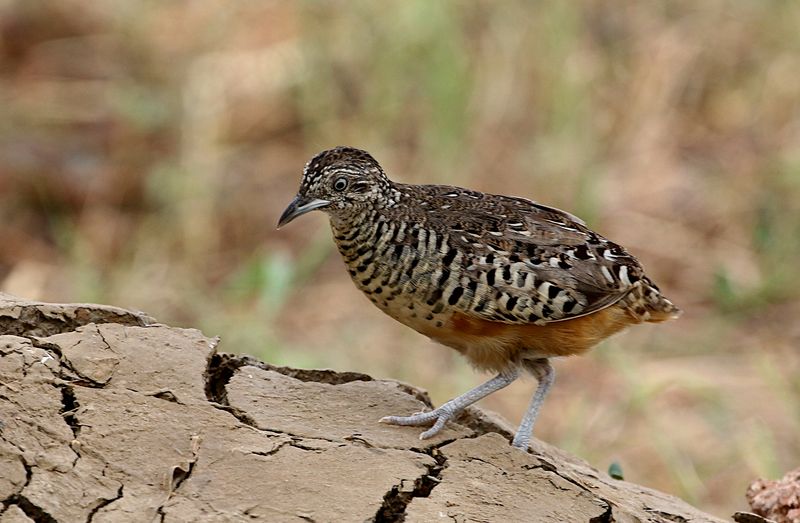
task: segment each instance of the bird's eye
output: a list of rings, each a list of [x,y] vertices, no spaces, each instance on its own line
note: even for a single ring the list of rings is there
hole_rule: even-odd
[[[346,188],[348,184],[348,180],[343,177],[337,178],[333,185],[334,190],[338,191],[342,191]]]

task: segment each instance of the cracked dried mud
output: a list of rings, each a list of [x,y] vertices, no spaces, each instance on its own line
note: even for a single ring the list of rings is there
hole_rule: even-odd
[[[381,425],[376,421],[387,412],[412,412],[431,407],[425,392],[400,382],[377,380],[360,373],[280,368],[251,358],[218,352],[219,341],[194,330],[165,326],[144,315],[108,306],[35,303],[0,293],[0,522],[157,521],[567,521],[719,521],[671,496],[607,477],[571,455],[535,440],[531,453],[523,453],[508,446],[509,428],[490,414],[472,408],[433,439],[420,442],[417,429]]]

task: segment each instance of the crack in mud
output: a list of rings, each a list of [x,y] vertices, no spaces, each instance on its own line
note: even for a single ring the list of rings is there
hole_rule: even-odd
[[[93,519],[100,509],[122,498],[123,496],[124,484],[121,484],[117,491],[115,497],[108,499],[104,500],[100,503],[88,514],[86,522],[91,523]]]
[[[58,523],[58,521],[43,509],[31,502],[28,498],[21,494],[14,494],[4,502],[6,507],[13,505],[17,505],[22,510],[24,514],[36,523]]]
[[[59,412],[72,431],[75,440],[77,439],[80,433],[81,427],[77,417],[77,411],[80,406],[76,398],[72,385],[65,383],[66,384],[56,385],[56,386],[61,389],[62,397],[62,407]]]
[[[312,382],[333,385],[340,385],[357,381],[375,381],[371,376],[364,374],[350,371],[340,372],[328,369],[298,369],[282,366],[274,366],[260,361],[250,356],[241,356],[240,358],[244,365],[253,366],[268,371],[273,371],[304,382]]]
[[[434,459],[435,463],[426,466],[427,471],[414,481],[413,488],[404,490],[404,480],[399,484],[393,486],[383,497],[383,503],[372,520],[376,523],[397,523],[405,521],[407,508],[414,498],[424,498],[429,497],[432,491],[442,480],[441,476],[443,471],[447,466],[447,457],[438,449],[452,441],[430,448],[424,453]]]
[[[291,441],[284,441],[275,446],[274,448],[268,451],[250,451],[247,453],[260,456],[265,457],[271,456],[277,453],[282,449],[287,446],[293,446]]]
[[[605,504],[606,508],[604,513],[598,516],[594,517],[589,520],[589,523],[614,523],[615,519],[613,515],[613,507],[611,503],[601,498],[598,498]]]
[[[12,499],[21,494],[24,490],[30,483],[32,478],[32,466],[27,463],[25,459],[23,453],[19,457],[24,469],[26,474],[26,478],[25,482],[19,490],[13,494],[3,501],[4,509],[6,509],[9,505],[13,504]],[[22,453],[23,452],[16,444],[3,438],[6,442],[10,444],[16,448]]]
[[[147,392],[143,392],[137,391],[133,389],[127,389],[129,390],[143,394],[143,395],[152,397],[181,405],[184,405],[184,403],[180,401],[173,391],[169,389],[163,389],[155,391]]]
[[[207,363],[203,378],[205,382],[205,393],[208,400],[215,408],[229,413],[242,423],[255,429],[259,429],[254,419],[241,409],[231,406],[228,399],[226,387],[236,370],[241,366],[238,362],[237,358],[229,354],[215,352],[216,344],[207,359]]]
[[[161,505],[157,508],[156,513],[160,518],[160,521],[164,521],[166,514],[164,508],[185,481],[190,477],[193,472],[198,459],[201,446],[201,436],[196,434],[191,437],[191,445],[192,457],[181,464],[173,466],[171,469],[168,488],[169,492],[167,497]]]
[[[530,470],[541,469],[552,473],[590,495],[593,499],[602,503],[606,509],[604,513],[591,519],[589,523],[613,523],[615,520],[613,513],[614,503],[607,499],[600,496],[588,486],[581,483],[568,475],[564,474],[559,468],[545,459],[541,455],[528,451],[539,461],[539,465],[525,468]]]
[[[19,314],[15,316],[9,315],[0,315],[0,335],[8,334],[26,337],[38,336],[43,337],[74,331],[83,326],[90,324],[117,323],[122,325],[146,327],[154,321],[145,315],[122,310],[100,309],[88,306],[84,307],[76,306],[72,312],[72,317],[66,314],[55,317],[45,314],[41,309],[43,304],[19,305]]]
[[[645,511],[657,517],[662,518],[666,521],[677,523],[688,523],[688,519],[682,516],[675,514],[668,513],[658,510],[647,507],[645,507]]]
[[[49,514],[43,509],[32,502],[25,496],[22,493],[29,485],[32,479],[33,471],[33,466],[28,464],[22,456],[20,456],[24,468],[26,473],[26,480],[24,484],[18,491],[2,501],[4,511],[13,505],[18,506],[27,517],[38,523],[58,523],[56,519]]]
[[[172,474],[170,491],[170,495],[177,491],[182,484],[190,477],[193,471],[199,457],[200,445],[200,435],[195,435],[191,437],[192,445],[192,458],[187,461],[185,466],[177,466],[173,467]]]
[[[104,385],[95,384],[90,382],[86,383],[82,380],[76,378],[80,375],[72,366],[71,362],[64,356],[60,346],[54,343],[47,342],[34,336],[25,336],[32,346],[43,350],[52,356],[59,364],[57,377],[64,381],[89,387],[101,387]]]
[[[98,382],[85,376],[75,369],[69,359],[65,357],[59,345],[54,343],[48,342],[33,336],[26,336],[34,347],[44,350],[55,355],[55,359],[59,362],[59,366],[58,377],[71,384],[91,388],[103,388],[108,385],[110,379],[106,382]],[[101,336],[104,342],[106,340]],[[96,330],[99,334],[99,329]]]
[[[237,358],[227,353],[218,353],[213,348],[211,353],[207,359],[206,369],[204,375],[206,397],[209,401],[223,406],[230,407],[227,395],[226,387],[236,370],[242,366]]]

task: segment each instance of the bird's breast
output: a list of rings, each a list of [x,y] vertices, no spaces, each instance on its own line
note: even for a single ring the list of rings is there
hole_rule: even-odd
[[[333,228],[335,241],[353,282],[377,307],[393,318],[410,327],[427,335],[430,330],[443,327],[451,315],[443,289],[451,288],[458,277],[457,272],[445,269],[448,250],[446,235],[422,228],[418,223],[376,219],[359,227],[344,231]]]

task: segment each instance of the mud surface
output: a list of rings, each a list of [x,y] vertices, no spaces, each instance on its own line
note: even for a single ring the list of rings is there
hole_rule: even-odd
[[[239,357],[216,351],[218,343],[198,331],[163,326],[142,314],[99,305],[65,305],[34,303],[0,294],[0,522],[159,521],[589,521],[596,522],[657,521],[703,522],[720,521],[671,496],[610,478],[560,450],[535,441],[532,453],[522,453],[508,446],[509,428],[489,414],[472,409],[434,439],[421,442],[416,429],[386,426],[376,422],[382,415],[411,413],[431,406],[424,392],[402,383],[375,380],[364,374],[276,367],[245,356]]]

